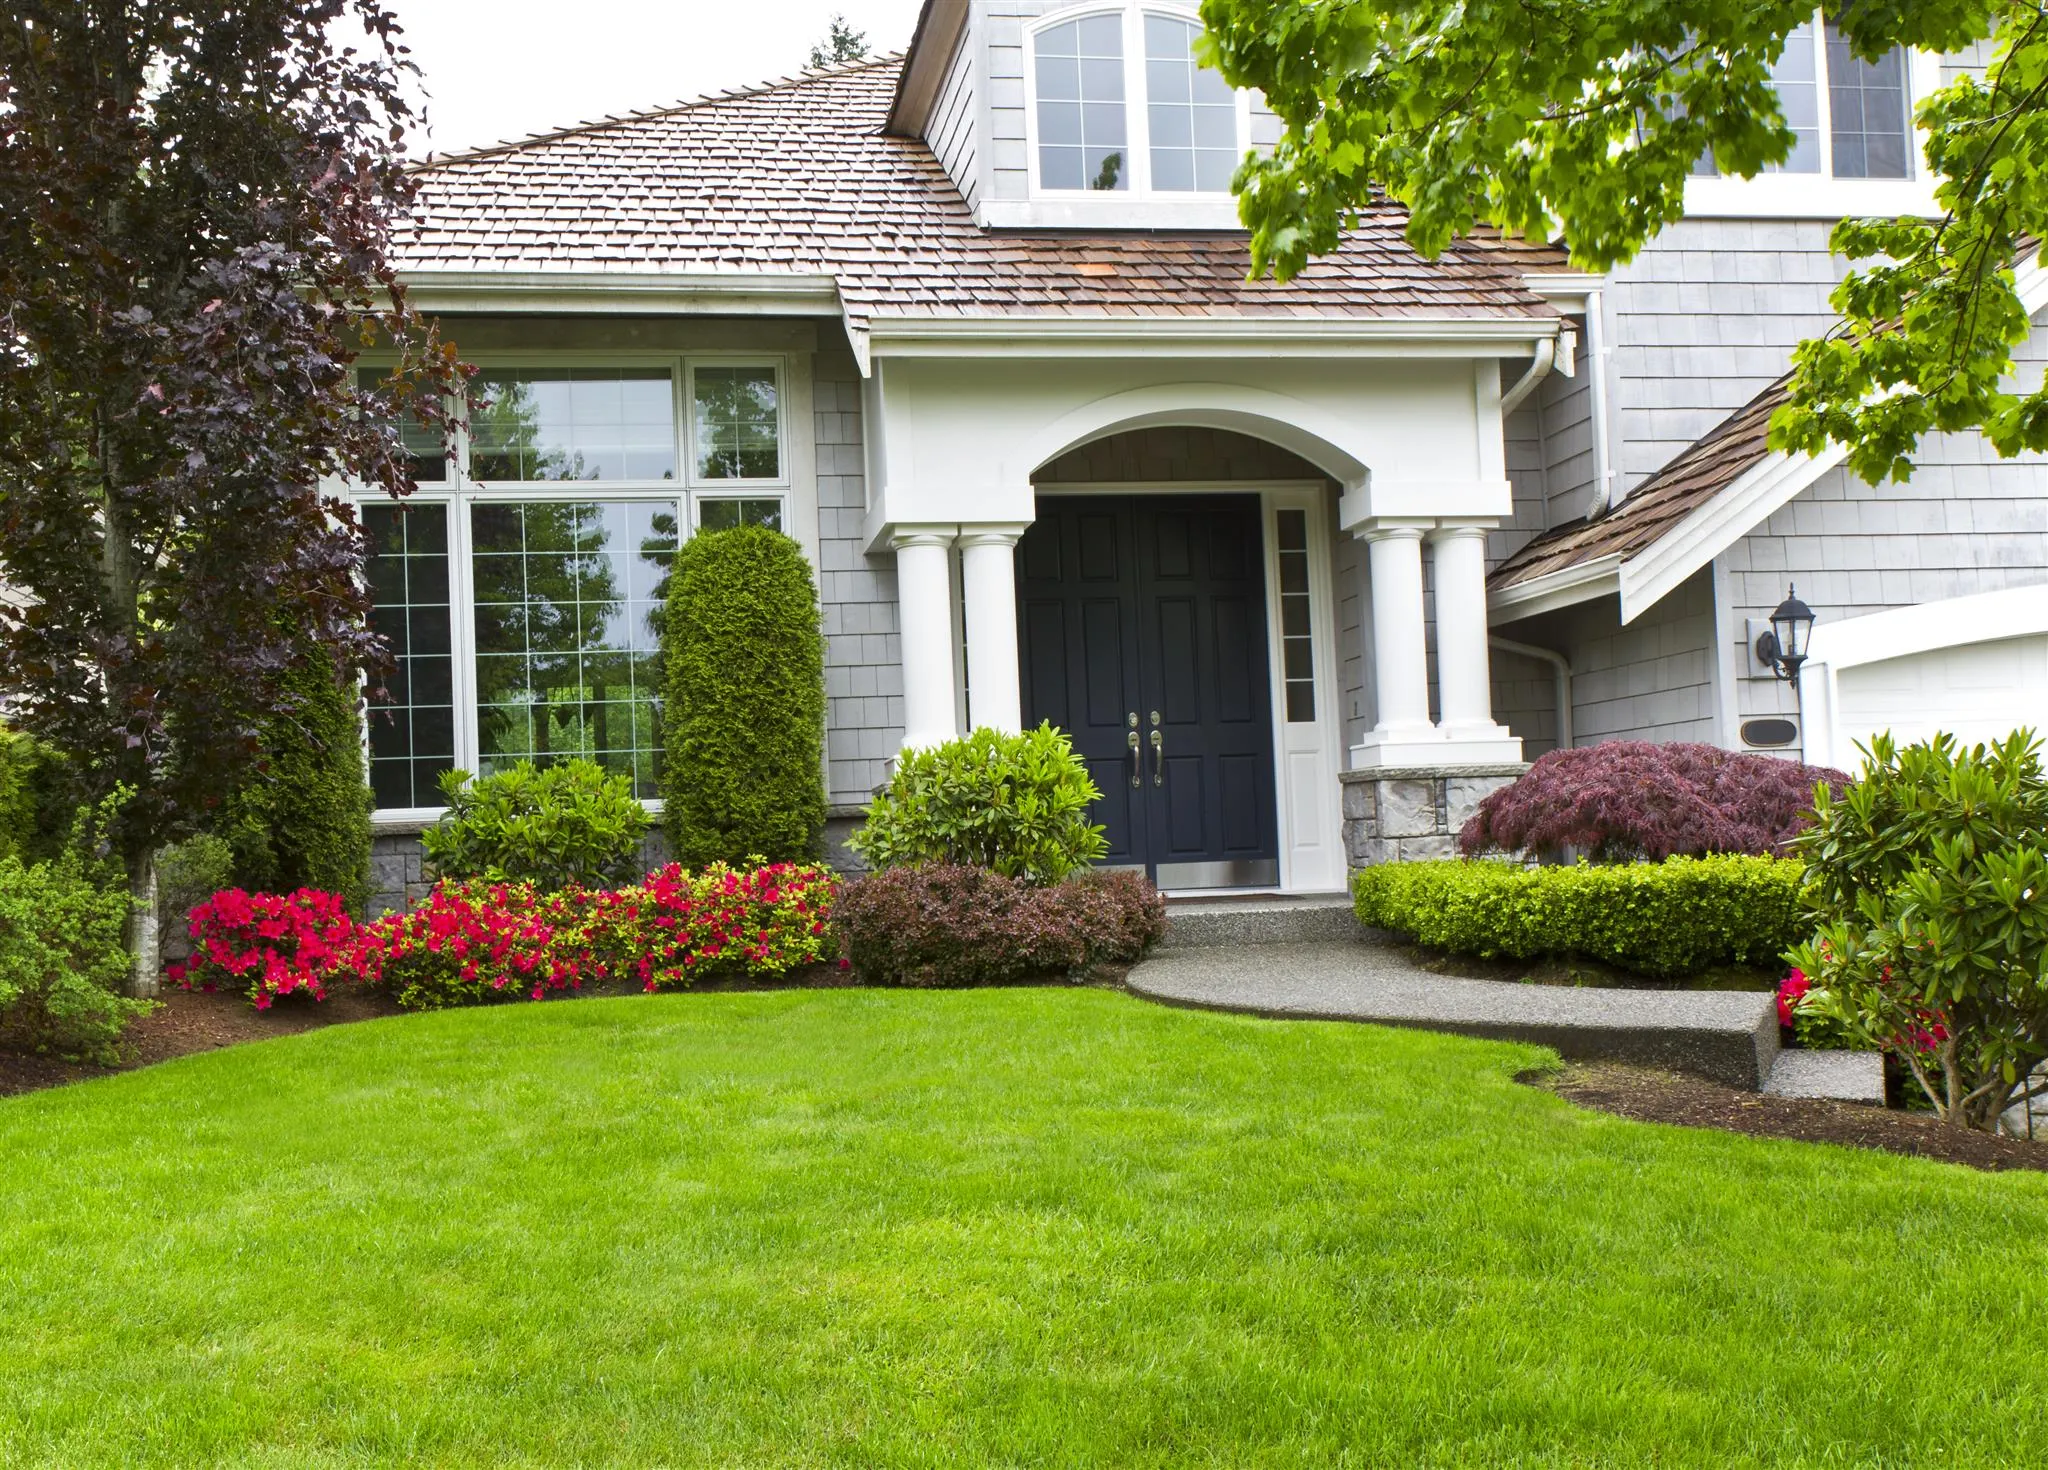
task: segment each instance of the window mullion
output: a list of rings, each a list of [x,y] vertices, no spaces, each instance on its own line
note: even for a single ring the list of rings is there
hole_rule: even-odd
[[[1825,178],[1834,178],[1832,103],[1831,94],[1832,85],[1828,69],[1826,27],[1823,12],[1817,9],[1812,19],[1812,34],[1815,53],[1814,61],[1816,120],[1817,124],[1820,174]]]
[[[1123,41],[1125,84],[1126,135],[1133,157],[1130,163],[1133,196],[1149,198],[1153,195],[1149,100],[1146,65],[1147,59],[1142,8],[1135,4],[1126,4],[1123,15]]]

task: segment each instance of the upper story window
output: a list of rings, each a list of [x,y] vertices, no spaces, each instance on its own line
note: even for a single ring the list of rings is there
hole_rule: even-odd
[[[1905,180],[1913,177],[1913,128],[1907,54],[1899,47],[1873,63],[1855,58],[1841,30],[1818,15],[1789,34],[1785,50],[1773,69],[1773,81],[1786,122],[1797,138],[1786,161],[1768,167],[1768,173],[1818,175],[1861,180]],[[1694,169],[1697,175],[1710,178],[1718,173],[1710,156],[1702,158]]]
[[[1158,191],[1226,192],[1239,159],[1237,96],[1217,72],[1196,66],[1192,48],[1199,26],[1176,17],[1151,13],[1145,15],[1146,84],[1152,187]]]
[[[1047,192],[1119,191],[1137,195],[1225,194],[1245,147],[1247,107],[1217,73],[1196,66],[1192,49],[1200,24],[1186,12],[1128,4],[1064,19],[1056,16],[1031,36],[1032,108],[1037,189]]]
[[[1036,50],[1040,180],[1043,188],[1113,190],[1128,188],[1129,167],[1121,14],[1090,15],[1038,32]]]

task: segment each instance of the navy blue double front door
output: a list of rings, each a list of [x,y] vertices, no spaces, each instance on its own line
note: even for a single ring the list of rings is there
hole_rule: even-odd
[[[1023,702],[1028,723],[1048,720],[1068,732],[1103,795],[1093,818],[1107,828],[1109,863],[1144,867],[1165,888],[1274,885],[1278,880],[1273,735],[1260,500],[1254,495],[1049,496],[1039,498],[1037,519],[1018,544]]]

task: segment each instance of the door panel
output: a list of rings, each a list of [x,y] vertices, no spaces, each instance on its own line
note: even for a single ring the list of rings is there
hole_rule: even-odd
[[[1111,862],[1139,863],[1177,885],[1277,882],[1277,827],[1260,507],[1257,496],[1046,497],[1018,549],[1026,720],[1048,719],[1068,731],[1103,795],[1092,816],[1108,829]],[[1131,716],[1139,718],[1141,780],[1131,786]]]

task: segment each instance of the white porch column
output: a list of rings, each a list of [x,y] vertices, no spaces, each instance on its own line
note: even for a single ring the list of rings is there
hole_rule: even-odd
[[[1016,616],[1015,547],[1023,528],[1015,525],[963,527],[960,538],[966,631],[967,681],[970,725],[1010,733],[1020,731],[1022,722],[1018,630]]]
[[[1437,672],[1441,732],[1452,747],[1445,758],[1459,763],[1478,764],[1519,761],[1520,740],[1492,719],[1490,703],[1490,671],[1486,590],[1486,528],[1480,524],[1443,524],[1429,536],[1433,558]]]
[[[1380,523],[1359,532],[1367,542],[1373,623],[1374,675],[1378,722],[1354,751],[1354,765],[1366,766],[1414,764],[1427,759],[1441,738],[1429,718],[1421,523]]]
[[[903,672],[905,724],[903,748],[927,748],[955,737],[954,663],[950,549],[955,533],[950,526],[942,528],[905,528],[890,538],[897,562],[900,643]]]

